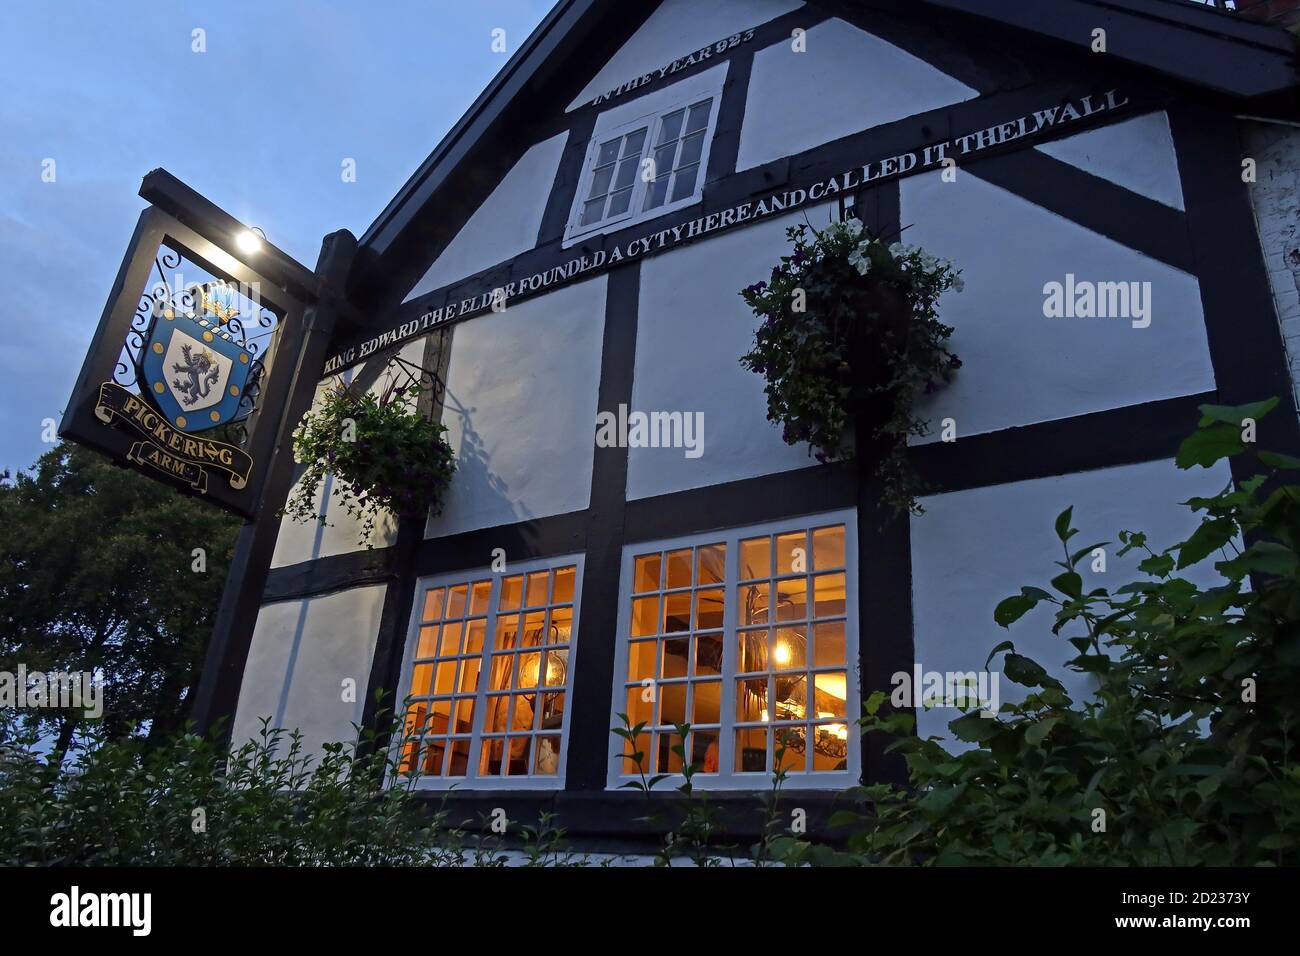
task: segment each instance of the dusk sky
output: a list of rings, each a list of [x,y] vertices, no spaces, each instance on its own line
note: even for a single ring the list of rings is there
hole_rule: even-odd
[[[361,234],[548,11],[552,0],[381,0],[225,0],[218,4],[161,0],[71,0],[57,3],[5,3],[0,9],[0,285],[4,290],[0,336],[0,468],[27,468],[44,449],[41,421],[61,415],[143,203],[137,194],[142,177],[153,168],[165,168],[311,268],[324,235],[342,227]],[[506,30],[507,54],[492,52],[492,30]],[[342,182],[342,162],[356,161],[356,182]],[[203,29],[207,52],[193,52],[195,29]],[[54,182],[42,181],[47,160],[53,160]]]

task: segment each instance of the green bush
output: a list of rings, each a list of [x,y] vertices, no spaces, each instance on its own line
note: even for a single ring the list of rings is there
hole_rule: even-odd
[[[154,747],[141,740],[79,742],[63,764],[47,760],[30,730],[0,710],[0,865],[275,866],[565,866],[586,861],[565,850],[564,834],[545,813],[536,825],[512,824],[506,834],[465,820],[452,825],[446,803],[431,804],[414,796],[419,775],[397,771],[396,757],[376,746],[374,733],[363,735],[363,747],[340,743],[324,744],[317,757],[308,756],[299,733],[262,725],[259,737],[230,752],[210,738],[187,731]]]
[[[1069,508],[1055,522],[1064,557],[1048,588],[1026,587],[997,606],[995,620],[1007,628],[1042,603],[1055,607],[1053,632],[1078,652],[1067,666],[1096,680],[1092,698],[1077,702],[1044,669],[1003,641],[988,658],[1001,657],[1003,676],[1029,691],[1021,703],[1004,703],[992,720],[971,709],[948,725],[957,738],[976,746],[959,754],[913,734],[911,714],[888,711],[879,692],[869,700],[863,731],[893,734],[892,748],[906,757],[911,786],[874,785],[856,791],[862,807],[836,816],[851,834],[844,852],[786,838],[779,849],[788,863],[1128,865],[1294,865],[1300,858],[1300,516],[1300,485],[1283,483],[1281,474],[1300,469],[1300,459],[1253,450],[1254,423],[1275,406],[1277,399],[1240,407],[1203,406],[1200,427],[1179,449],[1180,468],[1210,465],[1232,455],[1255,460],[1257,474],[1214,495],[1185,502],[1201,519],[1187,540],[1156,552],[1142,533],[1120,533],[1121,553],[1140,552],[1143,578],[1118,588],[1084,591],[1078,568],[1098,545],[1078,546]],[[1207,588],[1183,575],[1194,568],[1217,583]]]
[[[443,817],[424,818],[412,811],[409,786],[377,787],[385,756],[357,757],[356,748],[337,743],[325,745],[318,759],[307,758],[299,735],[263,725],[259,738],[228,754],[208,738],[187,731],[154,748],[139,740],[83,742],[63,765],[45,760],[30,738],[11,738],[0,750],[0,865],[409,865],[447,862],[436,840]]]

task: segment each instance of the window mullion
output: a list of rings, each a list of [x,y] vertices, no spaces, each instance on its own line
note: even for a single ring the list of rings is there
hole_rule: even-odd
[[[735,722],[736,702],[735,695],[738,649],[738,614],[736,593],[739,579],[739,535],[726,539],[724,562],[724,604],[723,627],[724,640],[722,668],[723,684],[720,697],[721,709],[719,724],[719,780],[730,780],[734,770]]]
[[[682,145],[684,141],[684,136],[680,133],[673,146],[672,160],[671,165],[670,174],[675,177],[678,168],[682,150]],[[671,182],[670,184],[670,195],[671,193]]]
[[[647,154],[653,151],[655,124],[650,124],[647,128],[647,133],[638,158],[631,198],[628,211],[629,215],[634,218],[643,212],[642,207],[649,184],[645,179],[644,171]]]
[[[475,698],[474,719],[471,731],[470,754],[468,765],[466,769],[466,780],[476,780],[478,776],[478,768],[481,757],[481,744],[482,730],[486,706],[486,694],[490,676],[491,651],[495,645],[496,624],[500,593],[503,579],[502,573],[495,573],[492,578],[492,584],[486,618],[483,644],[479,656],[479,671]]]

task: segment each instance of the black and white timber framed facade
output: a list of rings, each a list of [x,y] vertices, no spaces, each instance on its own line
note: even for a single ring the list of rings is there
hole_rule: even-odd
[[[1002,635],[991,619],[997,601],[1038,578],[1056,556],[1050,520],[1070,504],[1085,538],[1102,541],[1131,526],[1172,542],[1188,530],[1180,501],[1221,488],[1228,470],[1177,472],[1171,458],[1205,402],[1236,404],[1294,392],[1260,203],[1242,174],[1255,121],[1297,121],[1294,39],[1286,31],[1176,0],[861,0],[561,1],[363,237],[328,249],[317,272],[345,292],[351,321],[312,347],[322,378],[381,388],[397,355],[446,384],[427,408],[447,426],[460,463],[441,516],[379,527],[366,549],[343,513],[328,528],[280,521],[269,506],[245,527],[195,708],[203,724],[228,715],[235,738],[253,735],[262,716],[323,742],[376,722],[375,690],[419,697],[438,727],[412,759],[430,760],[430,798],[528,815],[549,807],[574,836],[634,836],[644,797],[622,790],[615,713],[626,710],[649,721],[651,760],[669,752],[672,722],[691,722],[709,787],[742,832],[773,763],[773,726],[797,726],[805,745],[789,781],[817,828],[840,790],[858,781],[899,780],[898,761],[851,731],[862,700],[900,671],[977,671]],[[849,217],[955,261],[967,287],[940,304],[966,366],[924,409],[932,422],[953,421],[956,441],[916,440],[909,455],[928,487],[921,517],[895,518],[850,464],[818,464],[765,420],[761,380],[737,364],[753,338],[754,318],[738,295],[783,254],[787,226]],[[701,413],[703,450],[597,446],[598,413],[623,411]],[[1145,320],[1044,317],[1045,283],[1128,282],[1148,292]],[[1300,424],[1292,408],[1261,422],[1261,444],[1300,454]],[[746,656],[752,634],[790,629],[802,642],[793,660]],[[659,147],[671,177],[656,185],[623,173]],[[796,671],[805,688],[797,719],[776,707]],[[293,476],[281,449],[266,495],[287,494]],[[948,714],[920,712],[921,733],[943,733]],[[1065,653],[1046,642],[1018,649],[1059,664]],[[807,569],[782,563],[792,541],[812,557]],[[776,594],[796,594],[789,616],[775,615]]]

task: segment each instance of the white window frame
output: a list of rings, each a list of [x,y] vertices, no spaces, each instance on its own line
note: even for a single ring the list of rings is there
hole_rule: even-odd
[[[738,603],[737,599],[739,544],[745,538],[807,530],[842,524],[845,529],[845,619],[846,723],[850,731],[845,771],[789,771],[784,786],[788,789],[843,789],[858,785],[861,775],[861,747],[857,721],[861,715],[857,566],[856,512],[852,509],[785,520],[625,545],[622,557],[615,661],[610,717],[610,728],[624,726],[617,714],[626,710],[626,690],[635,556],[652,552],[722,543],[726,545],[724,584],[723,655],[719,745],[719,771],[715,774],[696,773],[691,782],[695,789],[717,791],[751,791],[771,788],[772,771],[742,772],[734,770]],[[608,755],[607,789],[614,790],[640,777],[632,763],[624,758],[624,738],[611,733]],[[669,774],[654,789],[667,791],[685,782],[680,773]],[[652,776],[652,754],[647,753],[646,776]]]
[[[420,578],[416,584],[401,672],[398,723],[391,751],[395,768],[400,758],[405,717],[405,699],[410,691],[426,593],[431,589],[463,583],[473,584],[476,580],[491,579],[492,585],[485,623],[485,631],[470,739],[470,758],[465,776],[435,776],[420,774],[414,781],[415,788],[430,790],[558,790],[564,787],[568,755],[584,561],[582,553],[510,563],[505,571],[494,571],[489,568],[474,568]],[[549,776],[478,775],[478,759],[481,754],[489,688],[491,657],[494,646],[502,580],[542,570],[553,570],[571,565],[575,567],[572,626],[570,630],[568,664],[563,692],[565,697],[556,774]],[[390,773],[389,785],[405,786],[411,779],[395,770]],[[528,734],[535,741],[544,734],[534,729]],[[548,594],[548,609],[554,594]]]
[[[600,114],[593,129],[574,196],[562,246],[566,248],[590,236],[619,230],[701,202],[712,142],[716,133],[723,86],[729,64],[723,63],[713,68]],[[706,127],[695,188],[690,196],[666,203],[649,210],[641,210],[649,185],[642,177],[642,164],[653,151],[664,117],[680,109],[686,109],[706,98],[713,99]],[[594,174],[594,166],[601,144],[634,131],[642,127],[647,129],[632,187],[632,196],[627,212],[585,226],[578,225]]]

